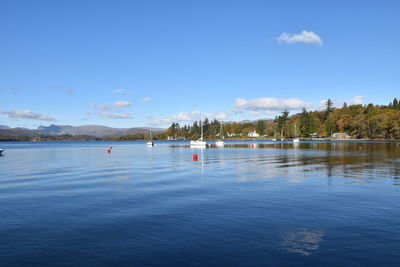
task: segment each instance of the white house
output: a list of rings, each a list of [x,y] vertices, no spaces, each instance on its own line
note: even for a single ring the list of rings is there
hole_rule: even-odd
[[[248,137],[256,138],[260,137],[260,133],[259,135],[256,131],[251,131],[248,133]]]

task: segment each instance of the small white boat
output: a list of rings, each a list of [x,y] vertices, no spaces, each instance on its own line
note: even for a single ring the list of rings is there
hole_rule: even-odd
[[[154,146],[154,142],[150,140],[148,141],[147,141],[146,145],[149,146]]]
[[[203,141],[203,129],[202,116],[199,117],[201,117],[200,122],[201,130],[201,134],[200,139],[196,140],[191,140],[190,143],[190,147],[206,147],[206,143],[207,142]]]
[[[3,154],[1,153],[5,150],[4,149],[0,149],[0,154]]]
[[[191,140],[190,142],[190,146],[193,147],[206,147],[206,143],[205,141],[198,139],[200,140]]]
[[[275,138],[273,139],[271,140],[273,141],[277,141],[277,139]]]
[[[224,147],[224,142],[225,141],[219,140],[215,142],[216,147]]]
[[[152,139],[151,128],[149,130],[150,134],[149,132],[149,139],[146,144],[148,146],[154,146],[154,143]]]
[[[220,125],[220,130],[219,137],[220,139],[215,142],[215,146],[218,147],[224,147],[224,143],[223,139],[224,139],[222,131],[222,122]]]
[[[294,136],[293,143],[299,143],[300,141],[300,140],[297,135],[297,128],[295,123],[294,128]]]

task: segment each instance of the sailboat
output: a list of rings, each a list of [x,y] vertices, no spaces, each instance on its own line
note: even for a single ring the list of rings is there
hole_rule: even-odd
[[[297,135],[297,128],[295,123],[294,128],[294,136],[293,143],[299,143],[300,141],[300,140]]]
[[[154,143],[152,139],[151,128],[149,128],[149,139],[146,144],[148,146],[154,146]]]
[[[200,139],[196,140],[191,140],[190,142],[190,146],[193,147],[205,147],[207,142],[203,141],[203,130],[202,115],[199,117],[201,117],[200,122],[201,130],[201,134]]]
[[[215,147],[222,147],[224,146],[223,135],[222,127],[222,123],[220,123],[220,131],[219,135],[220,139],[216,141],[215,145],[217,146]]]

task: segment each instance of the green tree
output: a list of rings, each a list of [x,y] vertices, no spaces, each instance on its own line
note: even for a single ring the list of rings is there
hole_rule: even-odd
[[[257,133],[261,135],[263,135],[266,128],[264,120],[258,120],[256,128]]]
[[[287,124],[289,112],[285,109],[282,113],[283,114],[279,116],[274,120],[276,121],[278,125],[278,129],[279,131],[282,130],[283,127]]]

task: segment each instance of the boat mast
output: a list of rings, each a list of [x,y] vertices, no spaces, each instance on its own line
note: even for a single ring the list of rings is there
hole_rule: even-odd
[[[297,128],[295,123],[294,126],[294,138],[297,138]]]
[[[201,135],[200,140],[203,141],[203,126],[202,117],[202,113],[200,113],[200,118],[201,118],[200,122],[201,130]]]

